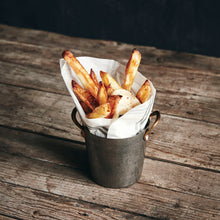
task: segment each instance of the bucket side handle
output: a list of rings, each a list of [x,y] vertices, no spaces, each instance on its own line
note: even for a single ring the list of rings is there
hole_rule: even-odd
[[[149,119],[150,117],[150,121],[152,117],[155,116],[156,116],[156,118],[152,126],[150,127],[152,128],[147,129],[146,133],[144,135],[144,140],[148,140],[146,139],[148,134],[153,130],[155,126],[159,123],[160,119],[161,115],[160,117],[160,112],[159,111],[155,111],[151,113]]]
[[[71,117],[74,123],[81,131],[82,136],[85,137],[85,134],[83,126],[79,123],[76,117],[77,110],[76,107],[75,107],[72,112]]]

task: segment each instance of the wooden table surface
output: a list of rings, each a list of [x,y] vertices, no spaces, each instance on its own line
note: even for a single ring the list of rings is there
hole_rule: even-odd
[[[151,47],[132,45],[110,41],[96,40],[77,38],[46,32],[0,25],[0,71],[1,75],[0,144],[0,219],[152,219],[220,219],[220,140],[219,136],[220,112],[220,58],[162,50]],[[102,58],[114,59],[125,65],[133,48],[137,48],[142,54],[142,60],[139,70],[154,83],[157,90],[154,109],[160,111],[162,115],[160,123],[154,130],[147,141],[143,172],[139,182],[128,188],[118,189],[107,189],[96,184],[89,178],[89,171],[84,142],[79,130],[71,121],[70,114],[74,104],[65,86],[60,73],[59,62],[63,50],[69,49],[77,56],[90,56]]]

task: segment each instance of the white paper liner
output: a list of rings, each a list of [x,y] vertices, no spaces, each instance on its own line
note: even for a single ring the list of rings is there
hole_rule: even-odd
[[[61,73],[67,88],[69,92],[72,97],[81,118],[83,125],[87,126],[90,132],[98,136],[117,139],[131,137],[143,130],[146,124],[152,110],[156,93],[156,90],[151,82],[149,81],[151,85],[152,91],[150,97],[148,101],[133,108],[121,117],[117,119],[107,119],[103,118],[93,119],[88,119],[72,89],[71,81],[74,80],[82,86],[82,85],[77,76],[70,66],[64,59],[60,59],[60,65]],[[125,67],[116,61],[107,59],[102,59],[90,57],[76,57],[89,74],[91,67],[96,74],[99,82],[100,80],[101,82],[100,71],[106,72],[115,78],[120,85],[122,85],[124,80],[125,74]],[[134,82],[132,86],[132,91],[135,95],[147,78],[142,75],[141,73],[137,72]]]

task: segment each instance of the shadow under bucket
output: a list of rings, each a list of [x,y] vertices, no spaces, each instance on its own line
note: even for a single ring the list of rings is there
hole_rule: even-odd
[[[155,115],[156,119],[151,128],[148,128],[150,121],[149,119],[146,125],[146,128],[141,132],[133,137],[120,139],[109,139],[97,136],[90,133],[87,127],[80,125],[76,118],[76,112],[78,111],[74,107],[72,114],[72,118],[74,123],[81,129],[82,133],[85,138],[86,146],[89,162],[90,172],[93,180],[98,184],[105,187],[114,188],[118,188],[127,187],[137,182],[140,178],[142,172],[144,160],[145,147],[146,145],[145,141],[146,137],[149,133],[158,123],[160,118],[160,114],[158,111],[154,111],[151,115],[150,118]]]

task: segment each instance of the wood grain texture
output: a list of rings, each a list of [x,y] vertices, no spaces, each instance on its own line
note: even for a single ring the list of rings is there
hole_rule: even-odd
[[[12,184],[3,182],[0,182],[1,201],[0,202],[0,212],[4,214],[14,216],[15,218],[26,219],[58,219],[62,220],[73,219],[133,219],[139,220],[144,219],[151,219],[144,216],[137,215],[101,206],[69,198],[59,195],[52,194],[41,191]]]
[[[179,69],[161,66],[163,67],[148,66],[142,65],[140,71],[152,81],[157,89],[157,94],[155,102],[155,106],[163,113],[170,114],[177,116],[184,117],[212,122],[220,123],[220,114],[218,110],[220,106],[220,76],[212,73],[189,69]],[[15,42],[10,42],[3,40],[2,45],[2,54],[0,51],[1,67],[1,82],[14,85],[28,87],[40,90],[50,91],[61,94],[68,94],[63,81],[60,75],[58,62],[61,52],[54,48],[49,50],[48,48],[27,44],[23,45]]]
[[[58,164],[64,166],[71,167],[79,169],[88,174],[89,166],[85,146],[84,144],[78,144],[70,141],[59,139],[55,139],[51,137],[47,137],[22,131],[0,127],[0,151],[19,156],[21,156]],[[153,186],[173,190],[179,192],[205,197],[218,200],[220,197],[220,173],[211,172],[204,170],[181,166],[171,163],[153,160],[145,157],[144,166],[141,178],[139,182]]]
[[[70,97],[68,96],[50,93],[29,89],[6,85],[2,84],[2,90],[0,95],[1,105],[0,113],[1,115],[0,124],[16,128],[25,129],[30,131],[59,137],[77,141],[84,142],[84,139],[81,137],[79,129],[71,122],[70,114],[74,106]],[[189,119],[182,118],[166,115],[162,115],[161,121],[152,133],[150,139],[147,143],[147,155],[156,158],[167,159],[185,164],[189,164],[218,170],[220,169],[218,144],[220,139],[219,134],[219,125],[200,121],[193,121]]]
[[[169,90],[181,92],[185,92],[193,94],[216,97],[219,98],[219,94],[220,90],[219,88],[220,84],[219,80],[220,76],[208,70],[206,71],[200,71],[196,69],[191,69],[177,68],[174,66],[155,66],[150,63],[146,65],[141,62],[140,69],[139,67],[140,72],[151,80],[155,85],[157,89]],[[34,71],[40,72],[45,71],[50,76],[49,81],[51,77],[51,75],[55,77],[60,74],[59,64],[59,60],[64,49],[62,48],[55,48],[57,47],[49,48],[35,45],[18,43],[5,40],[0,40],[0,60],[5,62],[12,63],[19,65],[26,66],[29,68],[38,68]],[[110,59],[114,59],[124,64],[128,63],[129,56],[124,58],[121,60],[122,55],[116,53],[113,58],[106,54],[106,58]],[[87,52],[83,49],[76,51],[75,56],[93,56]],[[220,59],[216,62],[220,65]],[[101,58],[103,56],[95,56]],[[16,67],[12,67],[11,71]],[[59,79],[56,83],[60,83]],[[130,52],[127,54],[130,55]],[[63,80],[60,81],[63,83]]]
[[[12,217],[1,214],[0,215],[0,220],[14,220],[18,218],[12,218]]]
[[[197,70],[179,69],[175,69],[167,67],[162,67],[152,68],[152,64],[151,66],[142,66],[141,71],[150,79],[154,82],[155,86],[158,90],[155,103],[155,107],[158,107],[162,113],[168,113],[178,116],[218,123],[220,122],[220,114],[218,110],[220,101],[220,81],[218,75],[206,73],[203,74]],[[2,55],[0,52],[0,59],[3,60],[1,68],[1,82],[48,91],[49,90],[56,93],[67,94],[67,91],[59,72],[59,67],[58,63],[60,51],[52,49],[48,50],[47,48],[31,45],[23,45],[16,43],[2,40]],[[164,97],[166,100],[163,101]]]
[[[219,92],[220,94],[220,76],[211,72],[207,71],[200,71],[195,69],[179,68],[163,66],[145,65],[140,65],[139,71],[142,73],[152,81],[157,89],[160,91],[166,92],[168,89],[169,91],[191,94],[201,96],[206,96],[218,98],[220,97]],[[220,66],[220,60],[219,63]]]
[[[42,161],[26,158],[5,153],[1,153],[0,160],[2,181],[26,187],[30,187],[33,189],[51,193],[56,195],[60,195],[71,198],[109,207],[128,212],[137,213],[142,215],[146,215],[150,217],[176,219],[174,218],[194,219],[199,217],[201,219],[218,219],[219,217],[220,202],[215,200],[199,196],[191,195],[148,185],[144,185],[140,183],[135,184],[129,188],[126,188],[118,190],[101,187],[93,183],[84,172],[71,168],[69,168]]]
[[[194,165],[200,167],[204,167],[219,170],[220,166],[219,139],[220,138],[219,131],[219,125],[209,124],[199,121],[192,121],[188,119],[182,119],[177,117],[169,116],[162,116],[160,123],[151,136],[146,148],[146,155],[156,158],[163,158],[169,160],[186,164]],[[213,168],[213,166],[213,160],[215,164]]]
[[[5,39],[16,42],[37,45],[39,45],[39,38],[40,40],[40,45],[52,48],[57,47],[63,48],[63,50],[67,49],[71,49],[75,51],[83,49],[87,55],[91,56],[92,54],[98,56],[111,59],[115,57],[123,57],[128,60],[132,49],[136,47],[140,50],[143,56],[142,61],[143,64],[153,64],[159,66],[161,65],[166,66],[173,66],[186,68],[191,68],[199,70],[206,70],[214,72],[219,73],[220,69],[219,62],[219,58],[209,57],[200,55],[185,53],[171,51],[165,50],[160,50],[153,47],[141,46],[112,41],[96,40],[87,39],[71,37],[66,36],[49,32],[43,31],[12,27],[4,25],[0,25],[0,38]]]
[[[190,119],[194,119],[206,122],[220,123],[220,98],[216,98],[201,96],[196,95],[198,94],[192,94],[182,93],[170,91],[157,91],[157,93],[154,105],[154,109],[159,109],[162,114],[168,114],[173,116],[182,117]]]
[[[11,219],[122,219],[220,219],[220,137],[219,133],[220,113],[220,58],[162,50],[150,47],[131,45],[118,42],[86,39],[70,37],[48,32],[11,27],[0,24],[0,84],[1,88],[0,101],[0,218]],[[74,104],[65,86],[59,70],[59,59],[63,51],[69,49],[77,56],[91,56],[116,60],[125,65],[134,46],[142,53],[142,59],[139,71],[153,82],[157,92],[154,108],[162,113],[161,121],[151,133],[146,145],[143,173],[140,180],[131,187],[122,189],[109,189],[99,186],[92,181],[90,176],[84,141],[78,128],[72,123],[70,115]]]
[[[182,89],[175,86],[176,91],[171,91],[173,90],[167,87],[168,83],[166,82],[160,86],[154,85],[158,88],[155,103],[155,108],[159,109],[162,113],[171,114],[177,116],[184,117],[212,122],[220,123],[220,113],[218,110],[220,106],[220,98],[217,98],[217,89],[219,88],[216,83],[216,90],[210,90],[208,86],[206,90],[199,89],[202,91],[213,91],[212,96],[207,96],[190,93],[182,91],[177,91]],[[27,67],[14,64],[10,64],[0,61],[0,67],[2,78],[1,76],[0,82],[8,84],[41,90],[60,94],[64,94],[69,95],[60,74],[51,74],[49,71]],[[212,79],[219,83],[218,79]],[[207,80],[207,84],[211,83]],[[174,83],[170,81],[171,85]],[[205,85],[201,85],[205,87]]]

